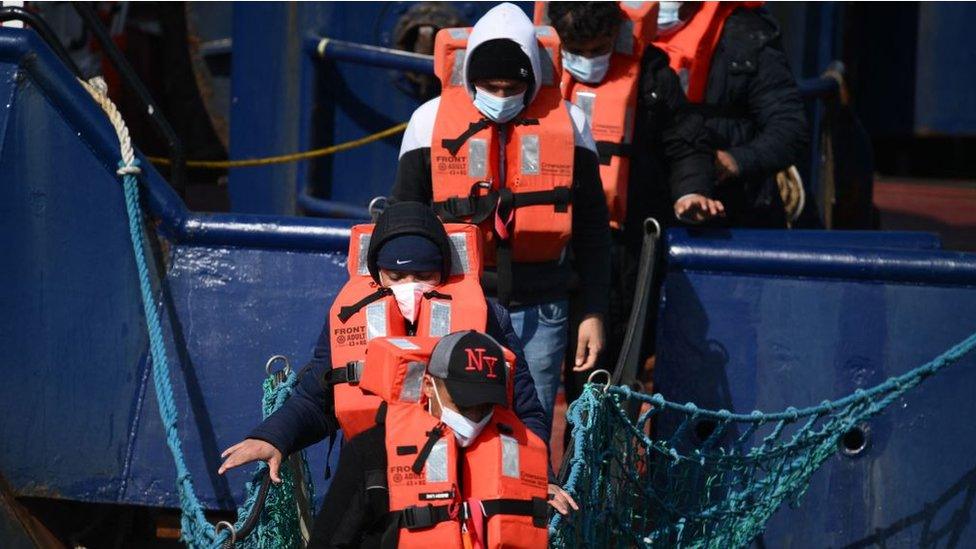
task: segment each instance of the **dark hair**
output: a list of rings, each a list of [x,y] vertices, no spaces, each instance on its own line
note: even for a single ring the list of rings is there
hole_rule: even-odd
[[[621,22],[622,12],[617,2],[607,1],[596,1],[592,2],[548,2],[548,15],[552,25],[563,40],[570,36],[573,41],[586,41],[610,35],[617,29]]]

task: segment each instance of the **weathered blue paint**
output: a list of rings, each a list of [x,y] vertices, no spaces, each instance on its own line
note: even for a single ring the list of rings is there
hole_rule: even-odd
[[[845,247],[808,253],[802,247],[775,242],[782,236],[772,232],[765,241],[747,237],[740,243],[737,230],[711,241],[737,251],[719,257],[707,238],[672,234],[659,326],[655,388],[671,400],[742,413],[809,406],[866,388],[927,361],[976,330],[976,278],[958,279],[956,264],[976,265],[976,257],[918,248],[861,249],[857,238]],[[976,413],[976,358],[970,357],[926,382],[868,424],[868,448],[856,458],[837,456],[817,473],[798,510],[781,509],[763,537],[765,547],[918,546],[931,537],[944,542],[956,535],[958,547],[976,543],[976,528],[970,522],[971,492],[976,484],[976,429],[965,419]],[[895,282],[889,270],[900,271],[909,256],[928,264],[933,274],[907,268]],[[793,258],[797,260],[792,271],[782,270]],[[846,233],[832,233],[831,238],[844,241]]]
[[[0,278],[0,365],[4,381],[0,386],[0,468],[20,494],[92,501],[177,506],[172,460],[165,446],[148,374],[145,330],[118,178],[114,172],[119,153],[116,136],[101,111],[33,33],[3,29],[0,33],[0,226],[4,255]],[[344,259],[350,222],[249,215],[213,215],[190,213],[153,168],[143,162],[146,203],[162,234],[166,266],[162,296],[171,358],[181,374],[174,380],[185,448],[203,503],[212,508],[230,508],[240,497],[245,473],[233,473],[227,481],[214,476],[219,451],[242,437],[260,418],[260,387],[265,359],[274,354],[286,354],[298,368],[309,359],[331,299],[346,277]],[[320,487],[324,450],[313,449],[313,467]]]

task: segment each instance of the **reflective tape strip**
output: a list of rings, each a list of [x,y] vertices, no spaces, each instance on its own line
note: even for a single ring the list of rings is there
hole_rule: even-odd
[[[423,378],[426,371],[426,363],[414,361],[407,364],[407,370],[399,396],[401,402],[405,402],[414,403],[419,402],[420,398]]]
[[[515,439],[507,435],[500,435],[502,446],[502,472],[503,476],[517,479],[520,478],[519,455],[519,444]]]
[[[387,340],[387,341],[400,349],[405,350],[417,350],[421,348],[411,341],[407,339],[401,338],[391,338]]]
[[[620,3],[626,8],[634,10],[638,10],[642,8],[646,1],[624,1]]]
[[[538,135],[523,135],[520,139],[521,173],[524,175],[538,175],[540,172],[540,144]]]
[[[468,140],[468,176],[475,178],[485,178],[487,171],[487,157],[488,153],[486,140],[482,138],[472,138]]]
[[[444,301],[431,301],[429,329],[429,337],[443,337],[451,333],[451,303]]]
[[[545,58],[541,60],[542,78],[542,86],[551,86],[555,85],[555,52],[554,48],[544,48]]]
[[[617,52],[629,55],[633,53],[634,47],[634,22],[630,20],[625,20],[621,22],[615,49]]]
[[[596,96],[595,92],[576,92],[575,103],[585,114],[588,125],[592,126],[592,114]]]
[[[442,482],[448,482],[448,448],[446,440],[442,439],[435,443],[426,461],[426,481],[429,483]]]
[[[464,62],[466,53],[466,49],[457,49],[454,54],[454,61],[451,74],[450,83],[451,86],[461,86],[464,84],[463,73]]]
[[[469,32],[467,28],[449,28],[448,32],[451,38],[456,39],[465,39],[469,36]]]
[[[366,310],[367,341],[371,340],[376,337],[385,337],[387,334],[387,303],[384,301],[380,301],[367,305]]]
[[[469,273],[471,267],[469,261],[469,252],[467,235],[463,233],[455,233],[450,235],[451,250],[452,256],[452,275],[457,275]]]
[[[535,33],[537,37],[546,37],[551,35],[551,28],[544,26],[535,26]],[[548,12],[546,8],[546,15]]]
[[[367,258],[371,234],[363,234],[359,237],[357,256],[357,274],[361,276],[365,276],[369,274],[367,262]]]

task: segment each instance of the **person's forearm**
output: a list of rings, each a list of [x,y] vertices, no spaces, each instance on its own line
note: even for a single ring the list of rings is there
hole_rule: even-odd
[[[781,52],[767,48],[760,56],[760,72],[749,82],[749,109],[758,130],[754,138],[748,142],[731,148],[728,151],[738,165],[740,177],[747,178],[766,177],[795,163],[808,145],[807,127],[802,100],[785,57]]]
[[[319,378],[322,372],[316,368],[310,368],[304,372],[295,391],[278,410],[265,419],[261,424],[249,433],[248,438],[263,440],[273,445],[285,456],[306,447],[334,434],[338,428],[333,409],[331,395],[320,385]]]

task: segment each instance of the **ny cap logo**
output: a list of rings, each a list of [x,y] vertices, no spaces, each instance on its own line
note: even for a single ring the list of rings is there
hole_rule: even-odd
[[[495,368],[498,360],[497,357],[485,355],[486,349],[484,348],[465,349],[468,359],[468,363],[465,371],[476,371],[484,373],[487,368],[486,377],[490,379],[496,378]]]

